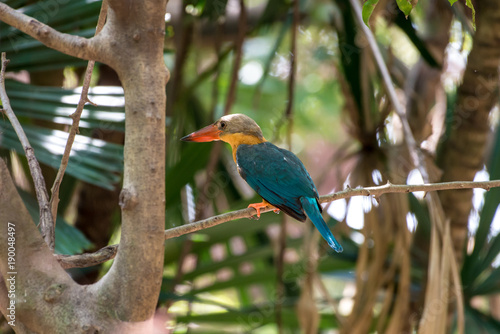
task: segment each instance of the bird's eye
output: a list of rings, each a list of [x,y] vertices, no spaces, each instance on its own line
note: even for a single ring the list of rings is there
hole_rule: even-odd
[[[221,129],[225,129],[227,127],[227,123],[225,121],[221,121],[220,123],[220,127]]]

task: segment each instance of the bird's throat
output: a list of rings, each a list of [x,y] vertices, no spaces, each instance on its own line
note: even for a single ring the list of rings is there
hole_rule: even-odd
[[[233,134],[229,134],[223,135],[220,137],[222,141],[229,143],[231,145],[233,154],[233,159],[236,163],[236,152],[239,145],[243,144],[250,145],[254,145],[262,143],[266,141],[266,139],[250,135],[239,133],[235,133]]]

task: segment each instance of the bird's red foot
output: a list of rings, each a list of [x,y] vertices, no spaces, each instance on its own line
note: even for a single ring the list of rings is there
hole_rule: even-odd
[[[253,208],[256,210],[257,214],[257,218],[260,218],[261,213],[260,212],[261,208],[262,209],[270,208],[273,209],[273,212],[278,213],[280,212],[280,209],[273,206],[267,202],[265,201],[264,201],[260,203],[254,203],[249,205],[248,208]]]

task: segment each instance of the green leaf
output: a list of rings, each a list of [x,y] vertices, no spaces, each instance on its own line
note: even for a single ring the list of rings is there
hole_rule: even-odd
[[[484,314],[476,309],[466,304],[465,311],[465,325],[466,323],[465,333],[500,333],[500,322],[489,315]]]
[[[480,295],[487,295],[497,293],[500,291],[500,268],[497,268],[491,272],[478,286],[473,289],[472,294],[473,295],[475,296]]]
[[[73,120],[68,116],[74,112],[80,97],[80,89],[71,90],[54,87],[44,87],[25,84],[11,80],[6,80],[6,88],[8,92],[11,104],[27,135],[38,159],[47,165],[58,168],[68,136],[66,132],[44,128],[32,125],[32,120],[48,121],[56,124],[71,125]],[[68,174],[78,179],[112,190],[120,180],[120,175],[123,168],[123,146],[105,142],[99,139],[91,138],[83,135],[86,131],[89,135],[93,132],[87,130],[76,136],[67,170]],[[109,130],[124,131],[124,101],[123,90],[118,87],[97,87],[90,90],[89,99],[97,104],[97,107],[88,105],[84,107],[80,123],[81,128],[95,129],[99,128]],[[0,120],[0,146],[24,155],[24,151],[13,129],[7,120]]]
[[[21,122],[33,119],[48,121],[59,124],[72,125],[72,119],[68,116],[75,111],[80,98],[81,88],[73,89],[65,89],[54,87],[48,87],[31,85],[18,82],[11,80],[6,80],[6,87],[12,107]],[[82,128],[97,129],[95,128],[124,132],[124,122],[125,118],[124,107],[124,96],[122,87],[92,87],[89,92],[89,99],[98,106],[86,105],[83,110],[79,125]]]
[[[471,1],[472,0],[466,0],[466,6],[470,8],[472,12],[472,24],[475,30],[476,27],[475,22],[475,9]],[[457,0],[448,0],[451,6],[453,6],[456,1],[457,3]]]
[[[78,179],[107,189],[113,190],[120,179],[120,175],[123,168],[123,146],[105,142],[99,139],[90,138],[80,135],[76,135],[66,172]],[[23,125],[23,128],[34,150],[36,156],[39,161],[55,168],[59,167],[62,156],[68,135],[66,132],[48,129],[30,125]],[[12,150],[23,156],[24,152],[23,148],[14,130],[9,122],[0,120],[0,146]]]
[[[466,6],[470,8],[472,12],[472,24],[474,28],[475,29],[476,29],[475,18],[475,9],[471,1],[472,0],[466,0]]]
[[[413,8],[413,7],[410,1],[406,0],[396,0],[397,4],[399,8],[405,15],[406,16],[408,16]]]
[[[202,17],[208,17],[211,21],[215,21],[220,17],[225,15],[226,10],[227,0],[218,0],[216,1],[203,1],[203,6]],[[195,3],[201,1],[194,1]]]
[[[75,0],[63,3],[43,1],[35,1],[25,5],[28,2],[20,1],[13,2],[12,7],[29,16],[33,17],[46,24],[58,31],[88,38],[94,35],[96,25],[102,1],[98,0]],[[11,60],[8,70],[13,71],[27,70],[30,71],[38,71],[63,68],[68,65],[77,66],[84,66],[87,62],[77,58],[68,56],[57,51],[47,48],[40,43],[29,36],[12,27],[0,22],[0,44]]]
[[[363,4],[362,13],[362,17],[365,24],[369,27],[369,20],[379,0],[368,0]]]

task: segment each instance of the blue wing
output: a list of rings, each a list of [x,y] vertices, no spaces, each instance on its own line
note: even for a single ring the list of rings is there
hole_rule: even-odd
[[[280,148],[268,142],[254,145],[239,145],[236,152],[236,160],[240,174],[257,193],[268,202],[301,222],[306,220],[306,213],[324,238],[335,251],[342,252],[342,247],[334,237],[321,215],[322,210],[318,200],[318,192],[309,174],[300,160],[291,152]]]
[[[240,174],[255,191],[264,199],[281,210],[300,221],[304,221],[306,217],[300,201],[300,197],[318,198],[318,193],[314,184],[309,174],[300,160],[291,152],[280,148],[268,142],[254,145],[247,145],[243,144],[238,146],[236,154],[236,158]]]

